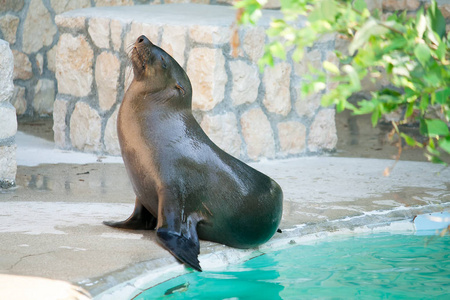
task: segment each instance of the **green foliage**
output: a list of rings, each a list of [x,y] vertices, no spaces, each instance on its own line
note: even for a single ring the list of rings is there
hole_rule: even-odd
[[[304,76],[307,82],[301,89],[303,94],[322,93],[321,103],[325,106],[335,105],[337,112],[348,108],[356,114],[371,114],[374,127],[383,115],[396,111],[403,111],[404,118],[393,125],[398,135],[402,137],[409,146],[424,148],[430,161],[443,163],[440,158],[441,150],[450,154],[450,134],[449,130],[450,108],[450,34],[446,36],[445,20],[435,1],[425,10],[422,6],[414,16],[409,16],[406,12],[396,13],[384,18],[379,11],[370,12],[364,0],[281,0],[281,9],[285,18],[273,20],[267,33],[271,38],[271,43],[266,46],[264,55],[260,61],[261,69],[266,65],[272,66],[277,58],[284,59],[290,54],[294,61],[300,61],[303,57],[306,48],[311,46],[326,34],[334,34],[349,41],[347,53],[335,52],[339,62],[324,61],[322,70],[311,70],[310,74]],[[241,23],[255,23],[261,14],[261,10],[266,0],[244,0],[237,3],[236,7],[243,9]],[[353,105],[348,100],[350,96],[362,90],[362,80],[368,80],[376,83],[385,78],[390,84],[379,90],[371,93],[371,100],[362,100]],[[398,125],[410,122],[417,122],[420,126],[420,133],[426,137],[426,142],[422,143],[401,132]],[[333,89],[327,89],[327,83],[337,83]]]

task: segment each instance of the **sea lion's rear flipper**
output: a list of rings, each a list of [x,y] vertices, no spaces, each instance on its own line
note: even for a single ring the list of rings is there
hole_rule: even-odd
[[[197,239],[183,236],[183,235],[165,228],[159,228],[157,231],[157,235],[159,239],[163,246],[173,254],[177,259],[193,268],[194,269],[201,272],[202,270],[200,266],[198,258],[199,250],[199,243]]]
[[[140,200],[136,199],[135,207],[133,212],[131,216],[127,219],[123,221],[116,222],[110,221],[104,221],[103,224],[113,227],[125,229],[144,230],[151,230],[155,229],[157,222],[157,218],[152,215],[139,201]]]

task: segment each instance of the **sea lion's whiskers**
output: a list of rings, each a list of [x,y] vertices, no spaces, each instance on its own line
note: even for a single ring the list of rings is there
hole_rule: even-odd
[[[134,41],[132,44],[131,42],[128,46],[124,47],[126,48],[126,52],[128,53],[132,51],[135,45]]]

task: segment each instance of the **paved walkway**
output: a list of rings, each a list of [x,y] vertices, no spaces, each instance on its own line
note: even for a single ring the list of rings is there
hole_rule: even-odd
[[[134,196],[123,165],[120,158],[100,158],[92,154],[70,153],[53,149],[53,144],[24,134],[18,132],[18,164],[17,189],[0,192],[0,273],[35,276],[68,281],[83,287],[93,295],[97,295],[110,287],[156,268],[171,264],[179,267],[173,257],[155,242],[155,234],[151,231],[122,231],[102,225],[102,220],[120,220],[128,217],[133,208]],[[260,162],[251,165],[272,177],[282,186],[284,193],[284,212],[281,227],[285,231],[275,236],[265,247],[269,247],[276,242],[311,233],[365,225],[383,224],[398,220],[412,220],[415,214],[450,210],[450,169],[428,163],[400,161],[388,178],[383,176],[384,168],[392,166],[393,160],[364,159],[333,157],[308,157],[304,158]],[[234,255],[238,257],[249,253],[208,242],[202,242],[200,261],[204,270],[231,260]],[[34,166],[39,161],[47,164]]]

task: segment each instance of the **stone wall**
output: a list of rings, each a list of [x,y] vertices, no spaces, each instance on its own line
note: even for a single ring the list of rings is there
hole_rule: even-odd
[[[9,102],[13,94],[14,87],[13,84],[13,72],[14,64],[12,51],[10,50],[9,43],[0,39],[0,189],[14,186],[17,166],[16,165],[16,147],[14,138],[17,130],[17,122],[15,109]]]
[[[230,6],[233,0],[0,0],[0,38],[9,42],[15,58],[14,79],[14,94],[11,100],[16,109],[18,115],[32,115],[36,116],[51,115],[53,110],[53,102],[57,93],[57,86],[55,78],[55,48],[60,36],[55,20],[56,15],[70,10],[89,7],[96,7],[145,4],[180,3],[225,4]],[[405,8],[414,12],[424,0],[367,0],[370,7],[378,8],[388,12]],[[442,11],[450,25],[450,0],[439,0]],[[265,5],[270,8],[278,8],[278,0],[271,0]]]
[[[54,129],[56,146],[63,148],[113,154],[120,154],[116,130],[116,121],[119,106],[132,75],[127,53],[137,37],[143,34],[172,55],[188,73],[193,87],[193,108],[195,116],[208,135],[223,149],[235,156],[247,160],[257,160],[263,157],[272,158],[289,156],[334,149],[337,141],[333,109],[320,108],[318,95],[302,100],[299,95],[299,84],[307,70],[308,62],[320,68],[321,62],[327,58],[336,59],[332,51],[334,47],[334,38],[329,36],[308,50],[305,60],[299,64],[294,63],[291,58],[262,73],[258,72],[257,61],[262,55],[267,38],[264,27],[268,26],[271,17],[280,15],[275,11],[266,11],[264,18],[256,28],[240,28],[239,34],[241,46],[237,57],[232,56],[230,43],[235,12],[232,8],[206,5],[187,4],[183,5],[173,5],[118,8],[93,8],[69,12],[58,16],[56,20],[60,37],[57,47],[56,72],[58,91],[54,107]]]
[[[58,90],[55,78],[55,47],[59,39],[59,33],[55,21],[55,16],[66,11],[93,6],[126,5],[160,3],[160,0],[0,0],[0,38],[9,42],[15,59],[14,70],[14,94],[11,101],[16,109],[18,115],[42,116],[51,115],[53,111],[53,103]]]
[[[11,100],[17,111],[17,115],[40,116],[50,116],[53,111],[53,102],[57,93],[57,86],[55,78],[55,47],[59,39],[59,33],[55,21],[56,15],[72,10],[81,8],[110,6],[173,3],[177,3],[230,4],[233,0],[0,0],[0,38],[9,42],[15,59],[14,74],[14,94]]]

